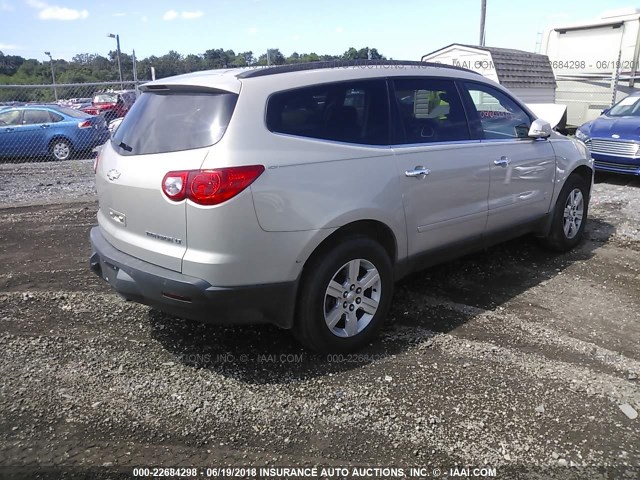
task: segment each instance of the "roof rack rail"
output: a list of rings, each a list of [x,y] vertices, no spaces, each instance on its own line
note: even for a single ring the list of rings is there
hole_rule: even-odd
[[[442,68],[462,71],[479,74],[477,72],[462,67],[439,63],[419,61],[381,60],[369,60],[362,59],[358,60],[336,60],[298,63],[272,66],[256,67],[251,67],[236,75],[237,78],[244,79],[291,72],[322,69],[332,69],[352,67],[401,67],[405,66]]]

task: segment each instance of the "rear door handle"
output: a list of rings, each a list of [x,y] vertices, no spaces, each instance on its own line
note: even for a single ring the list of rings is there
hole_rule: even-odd
[[[43,128],[48,128],[51,126],[47,124],[42,124],[41,127],[41,128],[45,129]]]
[[[405,171],[405,176],[414,178],[423,179],[428,175],[430,174],[430,170],[422,166],[416,166],[413,170],[409,170]]]
[[[510,164],[511,160],[505,156],[502,156],[500,159],[496,160],[494,160],[494,164],[497,166],[506,167]]]

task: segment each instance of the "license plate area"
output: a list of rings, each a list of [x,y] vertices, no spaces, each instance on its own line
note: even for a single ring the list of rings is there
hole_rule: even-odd
[[[119,271],[119,267],[101,259],[101,267],[102,275],[103,279],[112,285],[115,285],[118,271]]]

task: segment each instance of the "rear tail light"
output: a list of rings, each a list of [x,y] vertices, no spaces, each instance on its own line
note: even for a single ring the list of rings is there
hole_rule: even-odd
[[[79,121],[78,126],[80,129],[91,128],[92,125],[90,120],[86,120],[81,122],[80,123]]]
[[[264,172],[264,166],[259,165],[234,167],[211,170],[175,171],[167,173],[163,179],[162,186],[163,193],[171,200],[176,201],[187,199],[201,205],[216,205],[224,202],[239,194],[259,177]]]
[[[168,198],[175,201],[180,201],[185,199],[187,187],[188,171],[182,171],[178,172],[170,172],[166,174],[163,180],[162,187],[163,191]]]

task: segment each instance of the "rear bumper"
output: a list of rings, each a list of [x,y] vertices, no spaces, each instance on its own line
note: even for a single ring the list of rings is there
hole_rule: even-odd
[[[107,242],[97,226],[90,231],[92,250],[90,261],[90,269],[108,283],[125,299],[144,304],[173,315],[208,323],[235,324],[271,323],[283,328],[292,328],[297,282],[229,287],[216,287],[201,279],[185,275],[141,260],[119,251]]]
[[[94,148],[103,144],[110,138],[110,133],[107,127],[102,128],[104,129],[87,129],[79,134],[74,140],[73,138],[74,147],[78,150],[86,150]]]

